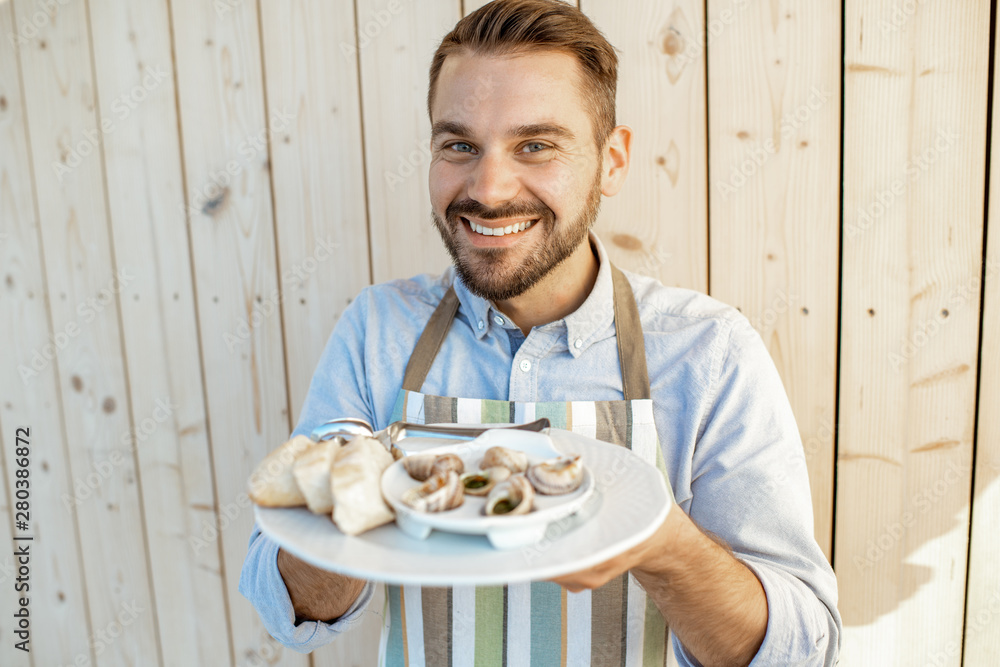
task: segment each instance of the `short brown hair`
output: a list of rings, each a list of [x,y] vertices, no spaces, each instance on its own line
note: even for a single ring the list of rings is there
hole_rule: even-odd
[[[616,124],[615,109],[618,59],[613,47],[585,14],[575,7],[558,0],[494,0],[461,19],[443,39],[432,59],[428,96],[428,112],[430,116],[438,77],[447,56],[465,50],[484,56],[509,55],[534,51],[560,51],[575,56],[583,74],[583,93],[590,103],[595,137],[598,147],[602,147]]]

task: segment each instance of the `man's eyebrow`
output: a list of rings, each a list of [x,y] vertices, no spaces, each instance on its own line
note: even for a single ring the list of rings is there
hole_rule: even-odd
[[[514,128],[509,134],[515,138],[526,139],[542,135],[559,138],[564,140],[571,141],[575,139],[575,135],[568,129],[560,125],[548,123],[522,125]]]
[[[432,125],[432,139],[442,134],[451,134],[459,136],[469,136],[471,132],[470,128],[466,125],[462,123],[454,121],[438,121]]]
[[[525,139],[540,136],[548,136],[570,141],[575,140],[575,135],[568,129],[560,125],[549,123],[540,123],[516,126],[508,133],[512,138]],[[442,134],[452,134],[458,136],[470,136],[472,132],[468,125],[454,121],[437,121],[432,128],[432,139]]]

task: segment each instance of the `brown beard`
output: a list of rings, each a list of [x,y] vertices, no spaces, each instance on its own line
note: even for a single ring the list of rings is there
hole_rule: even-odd
[[[492,209],[472,199],[463,199],[451,203],[445,211],[446,224],[436,213],[432,214],[434,223],[440,234],[456,268],[457,274],[471,292],[484,299],[496,302],[517,297],[529,290],[572,254],[586,239],[597,218],[601,202],[600,177],[599,172],[590,190],[583,212],[557,234],[555,212],[540,202],[511,202]],[[543,238],[536,244],[537,250],[519,265],[507,267],[510,248],[468,248],[463,256],[457,238],[463,225],[462,216],[470,216],[485,220],[494,220],[510,218],[526,218],[537,219],[533,225],[542,227],[535,234],[543,233]]]

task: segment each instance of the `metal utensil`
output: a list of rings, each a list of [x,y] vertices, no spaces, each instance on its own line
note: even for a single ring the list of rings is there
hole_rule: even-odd
[[[345,417],[330,420],[315,428],[309,435],[311,439],[317,442],[340,436],[346,438],[357,435],[373,436],[375,432],[373,426],[363,419],[351,417]]]
[[[440,425],[427,425],[402,422],[395,422],[379,433],[382,441],[391,445],[408,437],[419,437],[436,438],[461,441],[472,440],[487,431],[496,429],[519,430],[534,432],[543,432],[550,428],[550,419],[542,418],[533,422],[516,425],[491,425],[480,427],[467,427]]]

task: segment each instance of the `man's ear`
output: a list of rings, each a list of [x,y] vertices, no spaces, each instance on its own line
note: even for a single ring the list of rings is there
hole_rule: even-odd
[[[601,193],[606,196],[613,196],[621,190],[629,169],[631,152],[632,134],[631,128],[625,125],[619,125],[613,129],[606,142],[602,155]]]

